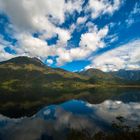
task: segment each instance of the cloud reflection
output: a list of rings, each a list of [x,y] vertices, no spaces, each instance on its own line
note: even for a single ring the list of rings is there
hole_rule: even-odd
[[[95,132],[102,131],[111,131],[111,125],[113,121],[117,121],[116,117],[120,116],[124,117],[127,124],[133,127],[134,127],[139,124],[140,124],[140,103],[124,103],[120,101],[114,101],[108,100],[100,104],[91,104],[81,101],[83,102],[76,100],[72,100],[62,105],[45,107],[32,117],[28,118],[28,117],[16,119],[11,119],[4,116],[0,115],[0,139],[5,140],[39,140],[43,139],[44,137],[47,139],[54,139],[58,140],[64,138],[62,139],[66,139],[67,130],[71,129],[74,130],[82,131],[83,130],[87,130],[92,136]],[[90,113],[77,113],[72,110],[76,111],[77,107],[77,111],[80,106],[84,107],[83,108],[82,112],[87,112],[84,110],[91,110]],[[76,103],[78,106],[74,108],[71,107],[70,103]]]

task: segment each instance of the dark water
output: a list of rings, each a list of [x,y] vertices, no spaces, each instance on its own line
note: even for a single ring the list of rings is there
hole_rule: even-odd
[[[21,117],[16,119],[4,116],[5,115],[0,115],[0,140],[59,140],[68,139],[69,135],[69,132],[74,131],[79,131],[88,133],[88,135],[92,136],[98,132],[112,133],[118,131],[112,124],[122,125],[126,126],[132,129],[136,129],[140,122],[140,89],[119,89],[115,90],[99,89],[97,90],[93,89],[86,91],[82,91],[76,95],[79,95],[77,99],[71,99],[62,103],[55,104],[46,106],[39,110],[33,115],[29,117]],[[32,108],[31,111],[32,113]]]

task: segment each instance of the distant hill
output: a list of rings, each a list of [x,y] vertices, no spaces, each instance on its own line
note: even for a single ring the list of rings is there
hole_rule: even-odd
[[[124,78],[126,80],[136,82],[140,82],[140,70],[120,70],[116,72],[112,72],[112,74],[113,74],[120,77]]]
[[[94,86],[97,85],[105,85],[105,86],[125,84],[139,84],[140,78],[140,71],[127,71],[123,70],[116,72],[104,72],[100,70],[96,69],[88,69],[88,70],[77,73],[71,72],[58,68],[52,68],[46,65],[40,60],[36,58],[32,58],[24,56],[20,56],[22,57],[16,57],[6,61],[0,62],[0,88],[2,88],[10,90],[22,90],[26,88],[29,88],[34,90],[38,89],[49,90],[64,90],[68,91],[70,90],[81,89]]]
[[[118,76],[111,73],[107,73],[97,69],[91,69],[93,68],[80,72],[80,74],[85,76],[89,77],[89,81],[92,83],[99,84],[115,84],[119,83],[119,84],[123,82],[123,80],[120,76],[119,78]]]
[[[104,72],[100,70],[96,69],[91,69],[93,68],[89,69],[85,71],[80,72],[80,74],[84,75],[85,76],[89,77],[89,80],[94,83],[104,83],[119,84],[140,84],[140,70],[121,70],[113,72]]]

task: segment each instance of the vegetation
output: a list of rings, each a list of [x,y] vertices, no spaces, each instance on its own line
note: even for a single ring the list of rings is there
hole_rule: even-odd
[[[75,98],[73,99],[80,99],[88,101],[91,103],[100,103],[106,99],[116,97],[116,92],[118,98],[120,94],[120,88],[125,87],[129,88],[130,87],[140,87],[139,84],[135,85],[127,85],[125,79],[115,76],[111,73],[105,73],[99,70],[90,69],[90,70],[79,73],[75,73],[66,71],[62,69],[56,68],[52,68],[45,65],[39,60],[36,58],[21,57],[17,57],[4,62],[0,62],[0,113],[1,113],[7,116],[14,117],[18,117],[26,115],[32,115],[38,110],[42,107],[51,104],[58,103]],[[97,92],[99,94],[93,94]]]
[[[135,86],[139,87],[140,83],[139,85],[138,79],[137,82],[130,83],[130,81],[128,81],[115,75],[112,73],[106,73],[96,69],[89,69],[89,70],[78,73],[69,72],[61,69],[56,68],[52,68],[45,65],[39,60],[36,58],[21,57],[17,57],[4,62],[0,62],[0,88],[6,89],[12,91],[17,90],[15,91],[20,91],[23,89],[28,88],[32,88],[37,87],[44,90],[52,89],[59,90],[65,90],[91,88],[96,86],[97,87],[102,86],[100,87],[119,86]]]
[[[108,133],[100,132],[96,133],[93,137],[88,134],[88,132],[83,130],[84,131],[78,131],[72,130],[70,131],[68,136],[67,137],[68,140],[139,140],[140,138],[140,129],[135,130],[129,131],[129,130],[116,133]]]

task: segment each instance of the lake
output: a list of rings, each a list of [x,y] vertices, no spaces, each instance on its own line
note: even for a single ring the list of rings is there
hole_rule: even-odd
[[[27,94],[22,95],[20,99],[23,108],[18,112],[16,105],[19,105],[18,96],[16,100],[15,97],[20,93],[7,93],[1,92],[1,100],[3,99],[7,105],[1,109],[0,122],[0,140],[57,140],[70,139],[74,140],[79,138],[79,140],[84,139],[92,139],[96,134],[100,134],[97,139],[102,139],[101,136],[105,134],[114,134],[122,132],[129,133],[134,130],[139,132],[140,120],[140,89],[129,89],[90,89],[82,91],[71,93],[53,93],[58,96],[52,96],[54,95],[47,94],[44,100],[44,93],[41,94],[43,96],[34,94],[33,98],[27,96]],[[37,104],[37,96],[42,102],[43,100],[42,104]],[[47,102],[48,97],[51,101],[54,99],[54,103],[51,104]],[[5,97],[7,94],[9,95],[7,98],[7,103]],[[17,115],[11,115],[12,113],[15,114],[17,113]],[[68,95],[69,98],[66,98],[66,95]],[[22,110],[24,115],[21,114]],[[46,100],[46,106],[44,105]],[[10,110],[10,113],[7,111]],[[11,104],[11,108],[9,107]]]

